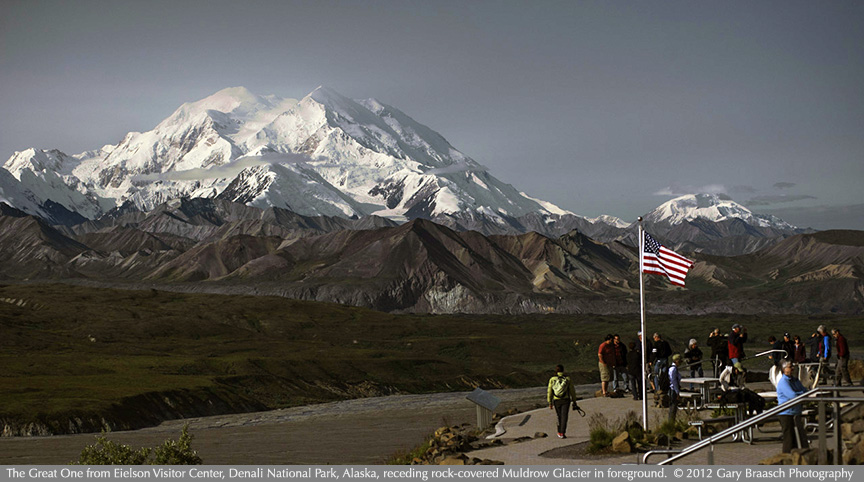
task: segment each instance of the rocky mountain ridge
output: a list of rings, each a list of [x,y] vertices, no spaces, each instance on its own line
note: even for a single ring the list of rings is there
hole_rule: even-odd
[[[182,290],[283,295],[290,298],[336,302],[388,311],[441,313],[630,312],[639,309],[636,249],[617,241],[601,243],[575,230],[554,238],[535,233],[487,236],[475,231],[458,231],[421,218],[399,225],[385,218],[307,217],[278,208],[261,209],[217,199],[195,199],[169,202],[146,214],[127,205],[98,220],[71,227],[57,227],[3,204],[0,219],[0,278],[10,280],[46,279],[170,287]],[[829,231],[795,236],[746,256],[724,257],[701,253],[685,253],[697,261],[687,280],[688,290],[679,290],[653,276],[645,278],[656,310],[688,313],[715,312],[860,312],[864,306],[862,232]]]

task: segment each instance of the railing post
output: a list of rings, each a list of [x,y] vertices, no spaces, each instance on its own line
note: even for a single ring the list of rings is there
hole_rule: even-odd
[[[714,465],[714,448],[713,444],[710,444],[707,456],[707,465]]]
[[[834,465],[841,465],[843,441],[841,435],[840,403],[836,401],[833,404],[833,421],[834,419],[833,428],[833,434],[835,441],[833,461]],[[835,400],[839,395],[839,391],[834,390],[832,393]]]
[[[819,436],[818,437],[818,465],[827,465],[827,454],[826,423],[826,409],[824,401],[820,400],[818,404]]]

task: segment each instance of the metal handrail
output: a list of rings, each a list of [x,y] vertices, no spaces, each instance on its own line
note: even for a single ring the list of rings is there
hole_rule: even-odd
[[[824,388],[815,388],[809,391],[773,408],[707,438],[683,450],[678,454],[659,462],[658,465],[664,465],[675,461],[701,449],[709,446],[745,429],[755,425],[776,415],[796,405],[816,400],[809,400],[819,394],[824,393],[854,391],[862,391],[862,387],[826,387]],[[848,402],[864,402],[864,397],[850,397],[846,398],[838,397],[827,398],[823,400],[822,397],[817,397],[824,402],[833,402],[837,403],[837,399]]]

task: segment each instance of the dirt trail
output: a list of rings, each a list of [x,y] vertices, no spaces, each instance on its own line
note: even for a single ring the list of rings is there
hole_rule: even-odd
[[[361,399],[262,412],[170,421],[155,427],[132,431],[110,433],[109,439],[135,447],[158,445],[167,438],[177,439],[184,423],[190,423],[190,433],[194,436],[193,446],[206,464],[381,464],[396,452],[409,449],[423,442],[425,437],[441,426],[477,422],[473,404],[465,398],[468,392],[421,395],[402,395]],[[83,447],[95,441],[95,434],[0,439],[0,465],[65,464],[75,460]],[[503,412],[512,408],[527,409],[545,402],[545,387],[490,391],[503,401],[498,410]],[[598,388],[590,385],[579,388],[586,396]]]

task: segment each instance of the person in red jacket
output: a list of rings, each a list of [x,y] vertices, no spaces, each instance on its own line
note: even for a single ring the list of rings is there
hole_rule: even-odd
[[[842,386],[843,377],[848,383],[850,387],[852,384],[848,368],[849,358],[850,358],[847,341],[837,328],[832,329],[832,334],[835,339],[837,354],[837,361],[835,371],[835,386]]]
[[[732,330],[729,335],[728,340],[728,354],[731,364],[734,364],[739,362],[745,358],[743,347],[743,345],[747,340],[747,328],[737,323],[732,326]]]

